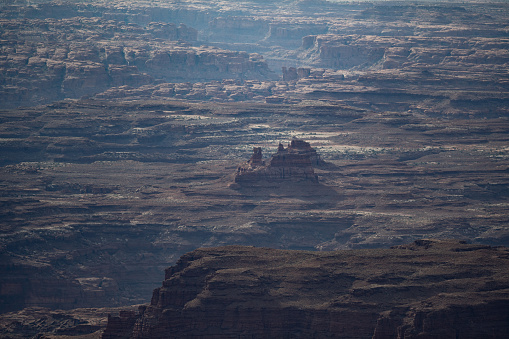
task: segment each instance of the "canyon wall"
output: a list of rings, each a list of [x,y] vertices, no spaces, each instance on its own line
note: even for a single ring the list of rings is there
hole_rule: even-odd
[[[110,88],[139,88],[140,86],[164,82],[190,82],[229,79],[271,79],[275,77],[261,56],[204,46],[199,47],[190,45],[197,40],[197,30],[182,24],[151,22],[144,26],[97,17],[72,16],[72,11],[69,18],[0,18],[2,47],[0,51],[0,100],[5,108],[46,103],[65,98],[78,98],[103,92]]]
[[[102,338],[118,338],[118,324],[133,323],[131,332],[124,338],[176,338],[188,335],[197,338],[225,337],[258,338],[274,337],[287,338],[370,338],[419,338],[453,336],[464,338],[502,338],[508,335],[509,293],[506,282],[509,269],[506,248],[473,245],[452,241],[419,240],[411,244],[385,249],[360,251],[320,252],[287,251],[239,246],[201,249],[186,254],[173,266],[167,269],[162,287],[155,289],[149,306],[140,306],[138,316],[133,313],[110,318]]]
[[[151,291],[161,283],[163,269],[173,264],[182,254],[198,248],[233,244],[299,250],[333,250],[378,248],[404,244],[422,238],[465,239],[478,244],[509,246],[509,147],[509,66],[506,3],[435,3],[299,1],[141,1],[105,0],[76,2],[7,0],[0,3],[0,304],[0,312],[12,311],[8,319],[23,318],[17,326],[13,319],[9,328],[18,333],[39,326],[22,310],[42,306],[50,310],[139,304],[149,300]],[[401,309],[379,310],[359,319],[373,327],[358,333],[397,333],[408,336],[435,335],[429,324],[439,324],[449,332],[485,334],[458,325],[466,314],[488,313],[486,321],[493,324],[503,320],[489,312],[505,306],[485,295],[480,304],[459,304],[452,294],[442,304],[419,293],[428,304],[413,303]],[[298,306],[283,310],[267,303],[267,310],[285,315],[277,322],[289,324],[294,318],[307,325],[302,334],[308,336],[325,317],[335,329],[336,312],[314,318],[315,308],[299,314]],[[294,138],[307,140],[325,161],[314,166],[313,154],[308,158],[276,147]],[[233,186],[240,164],[250,157],[254,148],[276,157],[257,158],[245,165],[247,185]],[[285,184],[253,185],[263,174],[279,180],[284,172]],[[127,312],[116,328],[126,328],[138,315]],[[380,290],[399,297],[412,286]],[[447,273],[429,278],[432,283],[449,280]]]
[[[145,303],[153,288],[160,283],[162,270],[176,261],[179,256],[198,247],[232,244],[264,246],[285,249],[326,250],[386,247],[425,237],[470,239],[474,242],[496,245],[508,245],[507,222],[508,160],[506,147],[509,127],[507,119],[474,117],[445,119],[432,114],[392,112],[376,113],[369,110],[328,102],[310,101],[293,104],[184,102],[180,101],[116,101],[78,100],[58,102],[46,106],[0,111],[0,171],[3,182],[0,199],[1,227],[0,250],[1,311],[13,311],[30,306],[42,306],[61,309]],[[294,134],[310,143],[301,149],[307,153],[308,160],[290,167],[314,171],[319,181],[288,180],[286,184],[232,187],[239,165],[251,156],[254,148],[261,148],[265,154],[278,154],[278,142],[291,143]],[[255,159],[270,166],[271,157]],[[315,164],[317,152],[324,162]],[[279,161],[283,168],[291,163]]]
[[[102,99],[114,100],[120,98],[170,98],[191,100],[276,102],[293,103],[309,99],[332,100],[379,109],[412,109],[412,102],[421,101],[417,106],[435,110],[450,101],[454,113],[465,109],[482,110],[482,114],[492,114],[492,108],[508,100],[506,93],[508,54],[508,43],[503,16],[494,6],[442,4],[443,6],[369,3],[347,4],[300,1],[285,7],[285,16],[273,17],[284,5],[265,2],[255,5],[247,3],[230,4],[195,1],[191,4],[157,2],[151,7],[135,2],[129,6],[120,1],[89,4],[48,2],[29,6],[13,3],[3,7],[0,24],[2,28],[2,48],[0,52],[0,99],[5,107],[46,103],[55,100],[95,95]],[[454,13],[450,18],[444,18],[443,11]],[[276,81],[282,68],[282,81]],[[298,69],[309,70],[296,74]]]

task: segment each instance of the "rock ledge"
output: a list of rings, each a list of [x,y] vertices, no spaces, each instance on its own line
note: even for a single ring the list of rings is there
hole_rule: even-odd
[[[509,250],[504,247],[469,245],[464,242],[425,240],[387,249],[358,250],[326,252],[293,251],[237,246],[199,249],[182,256],[176,265],[167,269],[162,287],[155,289],[150,305],[140,307],[139,314],[123,313],[118,317],[110,317],[103,339],[120,338],[118,329],[134,323],[128,335],[132,338],[341,338],[433,338],[443,337],[474,338],[507,338],[509,331]]]

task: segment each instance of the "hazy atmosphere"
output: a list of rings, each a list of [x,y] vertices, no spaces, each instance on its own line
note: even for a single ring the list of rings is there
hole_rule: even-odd
[[[509,9],[508,1],[412,1],[258,0],[50,1],[2,0],[0,10],[0,338],[476,338],[509,338]]]

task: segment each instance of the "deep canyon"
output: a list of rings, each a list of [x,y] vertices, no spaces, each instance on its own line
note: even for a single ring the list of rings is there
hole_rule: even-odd
[[[509,4],[485,2],[352,2],[291,0],[211,1],[33,1],[11,0],[0,5],[0,337],[95,338],[104,338],[197,337],[290,337],[427,338],[435,336],[504,338],[508,335],[509,155]]]

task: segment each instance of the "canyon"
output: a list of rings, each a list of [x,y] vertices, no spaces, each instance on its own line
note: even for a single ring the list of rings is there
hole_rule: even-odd
[[[397,113],[375,114],[369,110],[318,102],[289,104],[199,103],[159,101],[109,102],[79,100],[56,103],[48,106],[2,111],[2,228],[1,293],[3,313],[34,307],[61,309],[114,307],[144,303],[162,279],[162,272],[183,254],[196,248],[235,244],[298,250],[336,250],[391,247],[423,238],[466,239],[475,243],[507,246],[507,158],[505,149],[509,126],[505,119],[444,119]],[[302,137],[315,149],[324,163],[313,167],[319,182],[302,181],[261,186],[233,187],[238,166],[251,156],[255,147],[274,155],[279,141],[291,141],[292,136]]]
[[[164,336],[157,324],[165,307],[191,313],[178,321],[200,337],[204,326],[230,328],[232,335],[278,336],[242,322],[242,317],[256,316],[262,320],[278,314],[267,330],[282,331],[296,318],[306,326],[285,335],[322,337],[336,333],[362,333],[361,337],[409,337],[441,335],[436,328],[467,338],[466,330],[483,336],[506,337],[498,312],[507,312],[505,254],[509,241],[509,56],[507,3],[479,3],[288,1],[43,1],[7,0],[0,5],[0,338],[36,336],[99,338],[109,323],[105,336]],[[169,281],[195,284],[180,273],[217,268],[217,283],[232,284],[232,295],[214,296],[214,285],[192,285],[204,296],[166,303],[152,291],[186,294],[186,289],[169,291]],[[330,286],[320,261],[333,265],[338,256],[349,257],[360,266],[345,266],[338,292],[339,303],[312,304]],[[332,319],[340,313],[366,317],[354,330],[318,319]],[[267,256],[288,260],[288,277],[263,271]],[[429,259],[430,267],[438,264],[437,273],[420,281],[417,263]],[[469,315],[487,314],[487,325],[501,329],[491,333]],[[261,289],[280,304],[253,303]],[[221,302],[238,303],[240,312],[224,315]],[[488,253],[499,266],[499,272],[482,267]],[[382,267],[398,279],[376,278]],[[210,314],[207,304],[225,321],[197,315]],[[317,274],[315,283],[302,277],[307,271]],[[304,301],[292,286],[310,292]],[[279,283],[291,289],[284,293],[271,288]],[[228,266],[231,255],[245,266]],[[287,307],[290,298],[304,307]],[[457,267],[464,259],[470,273]],[[233,270],[231,276],[222,276],[222,270]],[[460,325],[472,322],[477,325],[462,329]],[[372,268],[372,272],[362,272],[361,265]],[[401,296],[415,293],[414,299]],[[456,290],[467,285],[463,294]]]

